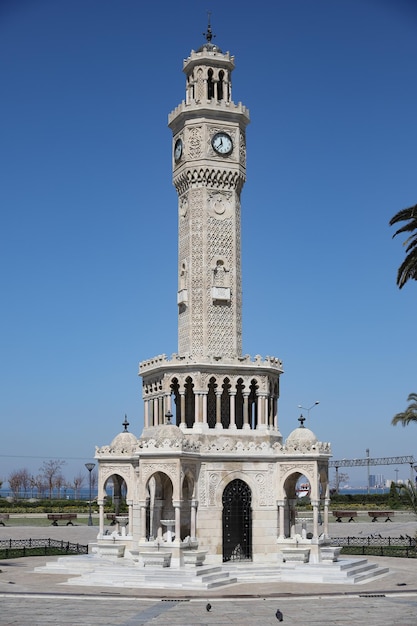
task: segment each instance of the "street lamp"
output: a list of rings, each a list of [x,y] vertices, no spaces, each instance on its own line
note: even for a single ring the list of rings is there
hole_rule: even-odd
[[[316,406],[316,405],[320,404],[320,401],[316,401],[315,403],[308,408],[304,407],[300,405],[298,405],[298,408],[302,409],[305,411],[307,411],[308,419],[308,424],[310,423],[309,420],[309,418],[310,410]]]
[[[92,470],[94,469],[95,465],[94,463],[86,463],[85,466],[86,468],[89,472],[89,509],[88,526],[92,526],[93,525],[92,516],[92,509],[91,505],[92,493]]]

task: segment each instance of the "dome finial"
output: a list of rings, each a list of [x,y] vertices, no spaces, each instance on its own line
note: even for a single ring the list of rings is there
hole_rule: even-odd
[[[210,43],[213,37],[216,37],[216,35],[213,35],[211,27],[211,12],[209,11],[207,12],[208,20],[207,32],[203,33],[203,34],[206,38],[207,42]]]
[[[304,425],[305,418],[304,418],[302,414],[301,414],[299,418],[298,419],[299,423],[300,421],[300,428],[305,428]]]
[[[129,421],[128,423],[127,419],[127,415],[125,413],[125,419],[122,425],[124,426],[124,432],[128,432]]]

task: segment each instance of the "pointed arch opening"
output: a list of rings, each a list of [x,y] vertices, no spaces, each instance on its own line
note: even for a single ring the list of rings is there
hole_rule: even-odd
[[[247,483],[240,479],[235,479],[228,484],[224,490],[222,498],[223,510],[222,514],[223,532],[223,562],[233,561],[252,560],[252,495],[251,490]]]

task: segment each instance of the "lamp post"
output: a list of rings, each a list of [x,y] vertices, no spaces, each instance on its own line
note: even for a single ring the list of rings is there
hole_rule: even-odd
[[[93,525],[92,516],[92,509],[91,505],[92,493],[92,470],[94,469],[95,465],[94,463],[86,463],[85,466],[86,468],[89,472],[89,509],[88,526],[92,526]]]
[[[320,401],[316,401],[315,403],[308,408],[304,407],[300,405],[298,405],[298,408],[302,409],[306,411],[307,411],[308,421],[308,426],[309,424],[309,418],[310,410],[316,406],[316,405],[320,404]]]

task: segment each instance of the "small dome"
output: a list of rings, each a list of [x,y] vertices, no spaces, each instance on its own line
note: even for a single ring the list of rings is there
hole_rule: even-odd
[[[171,424],[167,424],[156,427],[153,436],[157,443],[161,443],[165,441],[168,441],[172,443],[177,442],[181,442],[184,440],[185,436],[179,427],[175,425]]]
[[[310,446],[315,444],[318,440],[315,434],[309,429],[304,427],[305,426],[300,426],[292,431],[288,437],[286,443],[289,444],[307,445]]]
[[[126,449],[131,448],[137,444],[137,438],[131,433],[127,431],[123,431],[116,436],[113,440],[110,447],[120,449]]]
[[[309,448],[318,442],[316,435],[310,430],[304,427],[305,418],[301,415],[299,419],[300,426],[292,431],[288,437],[285,444],[295,448]]]
[[[207,41],[202,46],[198,48],[197,52],[202,52],[206,51],[211,52],[217,52],[222,54],[222,50],[216,45],[212,43]]]

